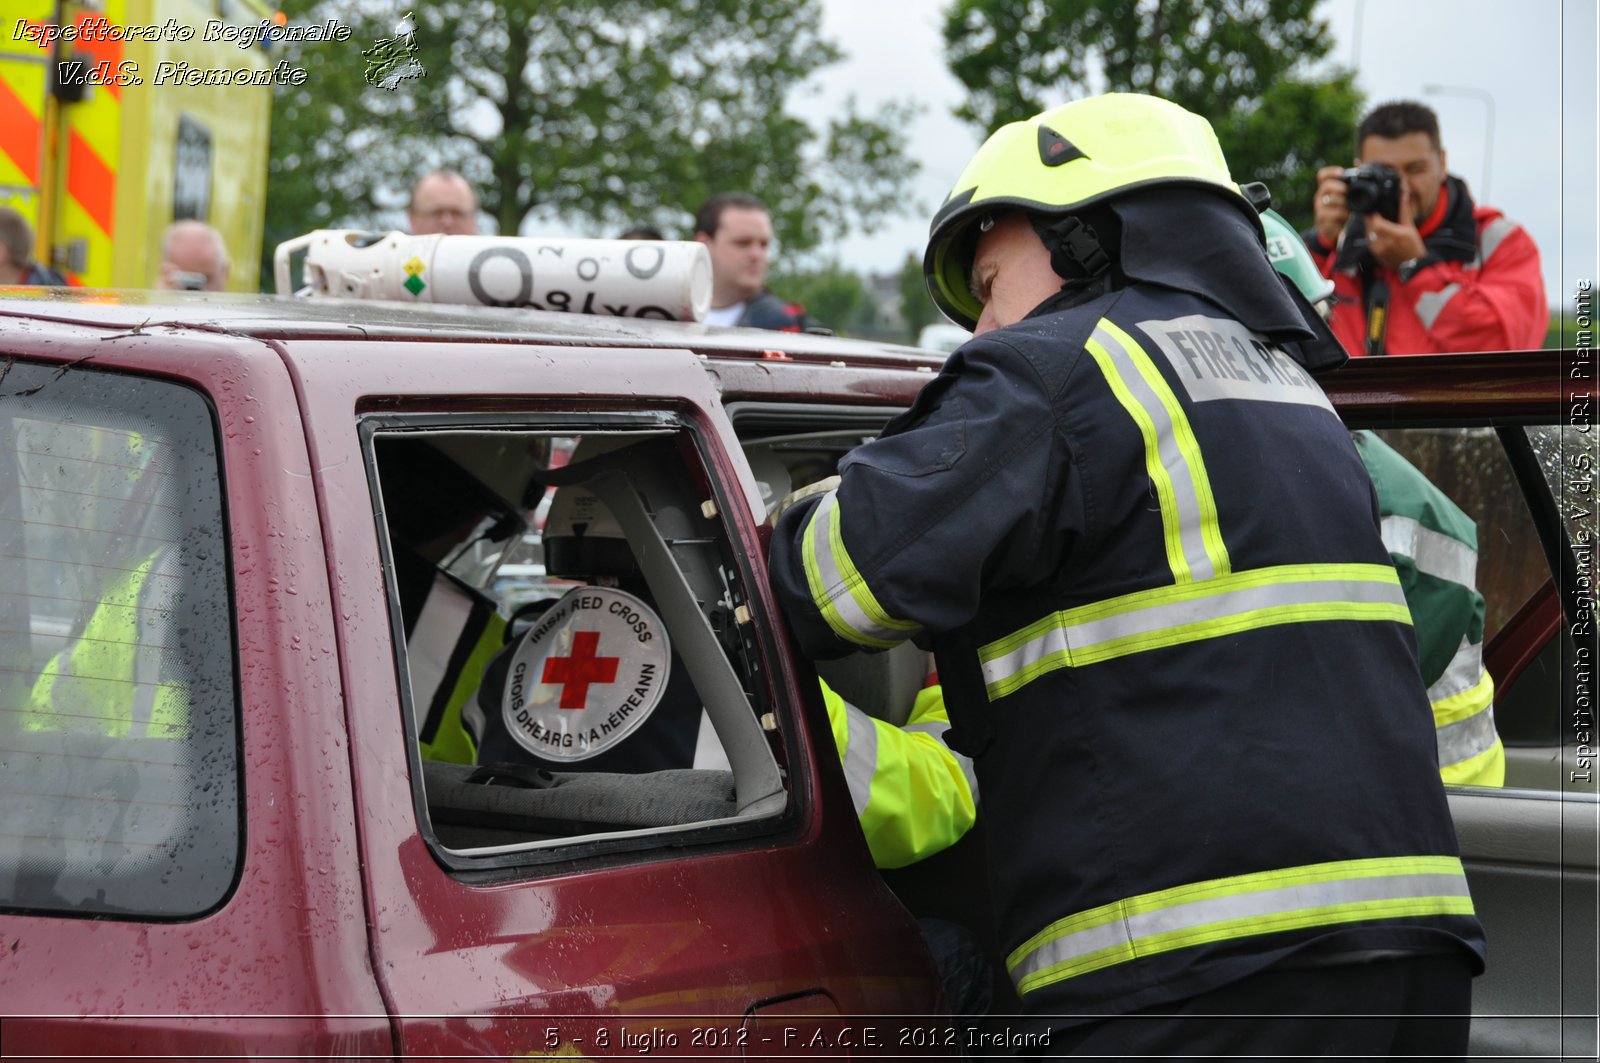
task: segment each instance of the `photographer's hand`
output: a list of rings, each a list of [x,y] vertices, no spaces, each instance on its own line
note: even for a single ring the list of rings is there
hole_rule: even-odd
[[[1409,184],[1403,185],[1398,222],[1391,221],[1375,213],[1366,215],[1366,229],[1369,249],[1374,258],[1391,269],[1397,269],[1402,263],[1427,255],[1426,246],[1414,223],[1415,202]]]
[[[1338,166],[1326,166],[1318,171],[1318,184],[1314,201],[1314,227],[1318,237],[1327,248],[1337,247],[1338,239],[1348,221],[1350,214],[1346,201],[1346,184],[1342,178],[1343,168]]]

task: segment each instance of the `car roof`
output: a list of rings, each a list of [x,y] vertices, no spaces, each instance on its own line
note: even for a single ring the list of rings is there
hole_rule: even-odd
[[[947,357],[941,353],[863,339],[523,309],[409,304],[376,300],[308,299],[252,294],[0,286],[0,328],[32,325],[129,332],[154,326],[288,342],[361,339],[430,342],[520,343],[553,347],[688,349],[720,365],[717,374],[724,397],[802,395],[808,400],[903,406]],[[1590,377],[1562,367],[1589,352],[1552,350],[1355,359],[1318,380],[1347,419],[1378,424],[1402,409],[1448,423],[1508,415],[1549,419],[1553,404],[1575,398]],[[879,383],[864,383],[860,375],[834,371],[845,366],[865,371]]]
[[[271,295],[45,287],[0,288],[0,316],[61,322],[97,328],[124,329],[163,325],[271,339],[341,339],[357,334],[366,339],[523,342],[555,345],[669,347],[735,359],[789,359],[824,363],[839,361],[926,372],[943,364],[944,354],[870,340],[706,325],[702,323],[576,314],[526,309],[408,304],[381,300],[303,299]]]

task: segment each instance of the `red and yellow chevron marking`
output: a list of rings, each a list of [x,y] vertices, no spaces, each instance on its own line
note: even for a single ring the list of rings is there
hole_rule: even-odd
[[[116,174],[77,131],[73,129],[69,138],[67,177],[67,188],[70,197],[77,202],[102,233],[108,237],[113,233],[115,209]]]
[[[37,60],[53,58],[51,50],[32,40],[17,40],[17,21],[37,24],[48,18],[53,4],[34,3],[28,14],[2,20],[5,40],[0,43],[0,185],[13,186],[6,198],[29,214],[38,236],[34,257],[62,266],[58,253],[74,249],[84,268],[66,273],[72,282],[109,287],[112,279],[121,117],[121,88],[114,85],[91,87],[82,102],[68,104],[52,101],[48,95],[48,65]],[[123,57],[123,42],[108,40],[79,40],[63,46],[60,58],[92,64],[106,61],[113,72]],[[111,0],[103,14],[111,23],[124,24],[124,0]],[[96,14],[69,3],[63,16],[80,26]]]
[[[39,226],[43,182],[47,173],[44,117],[48,69],[43,60],[49,55],[32,40],[15,40],[16,22],[34,22],[19,15],[17,19],[0,19],[0,201],[20,211],[35,229]],[[42,5],[35,5],[42,12]]]
[[[65,122],[63,178],[54,241],[57,246],[69,246],[77,240],[84,243],[83,270],[66,272],[70,281],[94,287],[113,285],[113,240],[116,222],[116,196],[121,134],[121,90],[111,86],[95,86],[83,101],[61,107]],[[114,64],[122,58],[121,42],[79,40],[73,44],[73,56],[91,64],[107,58]],[[124,24],[122,2],[107,3],[104,16],[114,24]],[[93,13],[78,13],[73,21],[81,26]]]
[[[30,104],[12,88],[7,78],[0,77],[0,157],[0,183],[10,184],[19,183],[37,187],[40,178],[42,159],[42,124],[39,116]]]

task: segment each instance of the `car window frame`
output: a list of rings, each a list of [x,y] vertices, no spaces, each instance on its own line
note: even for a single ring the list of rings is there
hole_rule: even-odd
[[[811,773],[797,768],[804,756],[794,734],[800,723],[771,662],[786,660],[774,637],[775,617],[766,616],[758,594],[746,594],[755,660],[763,666],[745,678],[754,687],[764,684],[768,705],[764,713],[752,703],[787,793],[786,806],[778,813],[681,826],[620,830],[528,844],[496,852],[451,850],[439,840],[428,813],[418,736],[418,714],[412,695],[399,600],[393,589],[394,558],[381,505],[382,496],[373,438],[380,432],[399,430],[498,430],[573,435],[588,431],[665,431],[688,434],[741,578],[750,589],[766,579],[764,560],[758,568],[741,548],[735,513],[745,505],[717,472],[707,432],[687,410],[657,406],[624,410],[547,408],[527,411],[358,412],[356,419],[360,450],[373,506],[394,655],[393,659],[417,830],[433,859],[448,872],[468,882],[491,882],[570,872],[574,863],[625,861],[635,863],[728,851],[780,836],[793,840],[812,808],[813,797],[805,781]]]
[[[233,837],[227,876],[203,904],[181,912],[100,911],[55,907],[4,906],[0,912],[97,921],[112,921],[139,924],[182,924],[206,919],[229,905],[243,883],[250,854],[246,777],[245,732],[246,705],[241,667],[237,583],[235,572],[233,519],[229,491],[228,449],[223,430],[223,415],[214,396],[200,382],[179,376],[157,375],[114,366],[58,364],[10,354],[3,377],[25,366],[39,371],[55,381],[88,375],[107,382],[121,378],[154,388],[176,389],[196,401],[198,415],[204,419],[210,448],[208,475],[214,481],[217,527],[215,573],[221,578],[220,601],[211,605],[225,620],[227,651],[216,656],[227,664],[226,695],[231,705],[227,740],[220,741],[213,752],[225,749],[232,759],[230,796],[233,803]]]

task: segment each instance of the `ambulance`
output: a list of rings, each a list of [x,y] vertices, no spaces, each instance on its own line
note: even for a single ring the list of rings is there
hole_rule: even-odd
[[[256,291],[264,219],[272,79],[284,56],[273,53],[273,30],[284,17],[260,0],[7,0],[0,21],[0,203],[19,211],[35,231],[34,258],[66,276],[70,283],[90,287],[147,288],[157,277],[162,234],[171,221],[193,218],[219,229],[231,256],[230,289]]]

